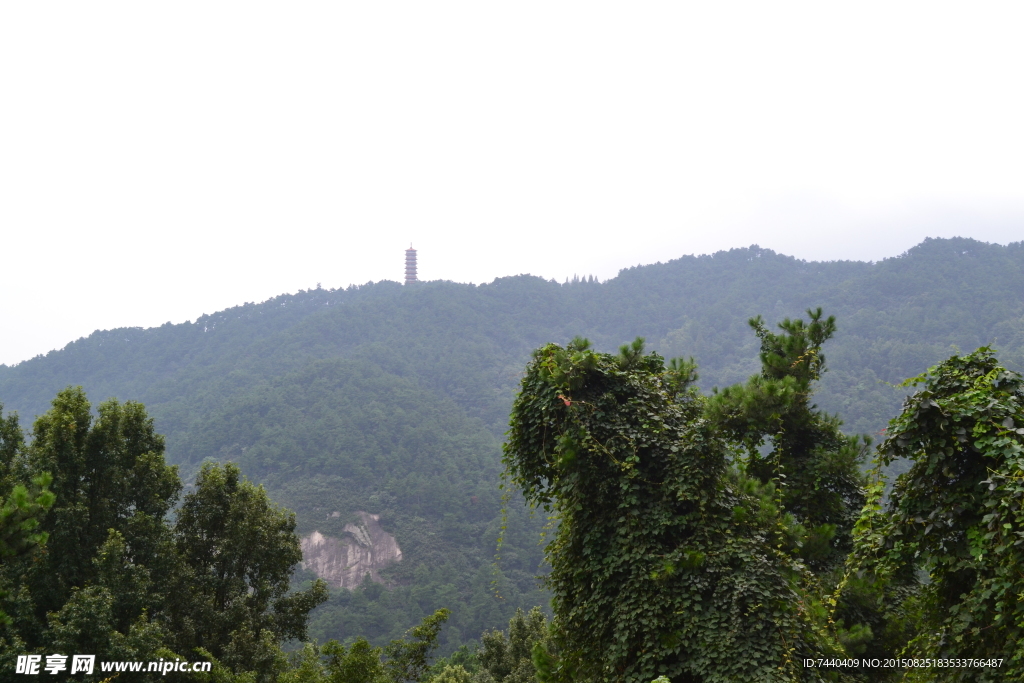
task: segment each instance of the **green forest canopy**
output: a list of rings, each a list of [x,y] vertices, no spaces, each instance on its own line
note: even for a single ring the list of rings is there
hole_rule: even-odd
[[[891,386],[948,356],[954,350],[994,343],[1007,367],[1019,369],[1024,358],[1024,243],[1001,246],[959,239],[926,241],[901,256],[876,263],[799,261],[755,246],[628,269],[603,284],[587,277],[559,283],[528,276],[503,278],[478,286],[439,281],[405,287],[388,281],[340,290],[312,290],[233,308],[183,324],[103,331],[13,367],[0,366],[0,401],[27,420],[47,410],[54,394],[70,385],[82,385],[96,402],[113,396],[143,402],[167,441],[166,458],[189,480],[206,460],[234,461],[276,501],[296,511],[299,532],[337,533],[358,509],[377,514],[403,548],[404,561],[389,570],[397,589],[369,585],[354,592],[337,592],[314,615],[309,632],[320,639],[366,635],[378,642],[397,636],[441,606],[453,609],[443,645],[447,649],[507,622],[516,607],[528,608],[543,601],[533,576],[543,570],[535,533],[543,522],[513,505],[498,578],[505,601],[494,600],[492,587],[494,543],[501,523],[499,493],[500,445],[521,373],[533,349],[582,334],[607,351],[641,334],[662,356],[695,356],[704,389],[738,383],[759,370],[759,340],[746,325],[749,317],[762,314],[769,325],[818,305],[837,318],[838,331],[826,347],[830,367],[815,397],[819,406],[845,419],[844,431],[877,434],[897,410],[906,391]]]
[[[546,549],[554,615],[549,638],[534,648],[539,683],[644,683],[669,679],[678,683],[730,683],[734,681],[1002,681],[1024,668],[1021,550],[1024,455],[1024,377],[999,365],[990,348],[953,356],[903,385],[921,387],[906,399],[878,451],[876,469],[900,456],[912,463],[883,506],[884,478],[861,471],[867,443],[840,433],[835,419],[810,404],[814,382],[826,368],[821,346],[836,328],[818,309],[806,320],[786,320],[772,333],[756,317],[750,321],[761,340],[761,373],[708,397],[693,388],[693,364],[645,353],[641,338],[614,354],[595,353],[584,338],[538,348],[528,366],[512,414],[504,458],[510,478],[531,502],[551,511],[559,522]]]

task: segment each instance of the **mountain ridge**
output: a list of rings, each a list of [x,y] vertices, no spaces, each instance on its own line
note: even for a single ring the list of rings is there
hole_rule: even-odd
[[[824,348],[830,369],[818,389],[818,404],[845,419],[850,432],[876,434],[897,411],[904,392],[893,386],[954,352],[996,342],[1006,365],[1019,369],[1024,359],[1024,242],[1003,246],[957,238],[923,242],[899,256],[877,262],[804,261],[755,246],[624,269],[608,282],[577,279],[561,283],[523,274],[476,285],[433,280],[409,286],[387,281],[339,290],[313,289],[231,308],[183,324],[99,331],[52,352],[0,370],[0,403],[26,418],[44,411],[58,389],[82,384],[96,403],[109,397],[143,402],[167,440],[167,457],[189,479],[206,460],[237,461],[247,476],[265,485],[275,500],[297,511],[299,531],[339,538],[359,514],[379,515],[381,528],[396,539],[404,561],[380,570],[392,589],[383,592],[371,585],[337,593],[314,617],[310,633],[321,639],[361,634],[382,640],[396,636],[438,607],[454,608],[446,647],[507,622],[514,608],[544,601],[534,577],[543,571],[536,535],[543,523],[511,500],[499,567],[492,567],[503,502],[498,489],[501,441],[521,371],[534,348],[582,335],[609,352],[639,335],[664,356],[696,356],[704,390],[741,381],[758,370],[758,342],[746,320],[761,314],[769,325],[819,306],[838,317],[838,333]],[[495,580],[505,600],[494,597]]]

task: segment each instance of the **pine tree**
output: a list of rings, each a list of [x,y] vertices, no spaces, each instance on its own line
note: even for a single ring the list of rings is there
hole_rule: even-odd
[[[759,316],[748,321],[761,341],[761,373],[750,378],[745,384],[729,387],[713,395],[707,405],[707,416],[720,431],[743,446],[746,458],[741,462],[747,474],[765,484],[772,483],[780,489],[782,509],[803,526],[800,555],[815,570],[824,574],[841,567],[852,547],[852,529],[865,501],[865,479],[860,469],[871,442],[869,438],[843,435],[839,418],[820,412],[812,402],[814,386],[826,369],[822,346],[836,331],[835,317],[823,318],[821,308],[808,312],[810,321],[784,319],[779,325],[781,333],[771,333]]]

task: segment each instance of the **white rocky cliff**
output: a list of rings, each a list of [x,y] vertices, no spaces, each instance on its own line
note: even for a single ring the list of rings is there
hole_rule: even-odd
[[[327,536],[315,531],[301,539],[301,547],[303,555],[303,567],[311,571],[334,587],[353,588],[359,585],[368,572],[374,581],[383,583],[378,571],[394,562],[401,561],[402,553],[394,537],[383,530],[379,524],[379,516],[359,511],[359,524],[347,524],[343,530],[345,535],[340,539]]]

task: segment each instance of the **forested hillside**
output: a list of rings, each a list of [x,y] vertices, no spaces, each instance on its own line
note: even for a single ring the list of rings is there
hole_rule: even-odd
[[[251,480],[265,484],[273,500],[297,511],[299,532],[339,535],[359,510],[376,515],[402,548],[403,560],[382,571],[391,588],[368,584],[355,591],[338,591],[312,615],[311,637],[394,637],[440,607],[453,610],[444,639],[447,648],[507,622],[517,606],[530,607],[542,599],[533,576],[542,571],[536,533],[544,518],[529,519],[517,498],[509,506],[509,530],[497,575],[491,566],[500,523],[500,445],[521,373],[532,349],[582,335],[607,352],[639,335],[664,356],[695,356],[704,389],[740,382],[759,370],[759,342],[746,320],[761,314],[769,325],[819,306],[837,318],[838,330],[824,348],[829,365],[816,400],[823,409],[841,414],[848,432],[878,433],[898,410],[903,393],[889,385],[919,373],[954,352],[992,343],[1004,365],[1018,370],[1024,362],[1024,242],[1004,246],[956,239],[928,240],[900,256],[879,262],[806,262],[755,247],[628,269],[603,284],[588,278],[559,283],[525,275],[476,286],[439,281],[403,286],[388,281],[340,290],[312,290],[230,309],[179,325],[97,332],[52,353],[0,370],[0,402],[29,424],[64,386],[81,384],[95,404],[110,397],[143,402],[167,440],[167,458],[188,480],[206,460],[235,461]],[[494,598],[494,578],[504,599]]]

